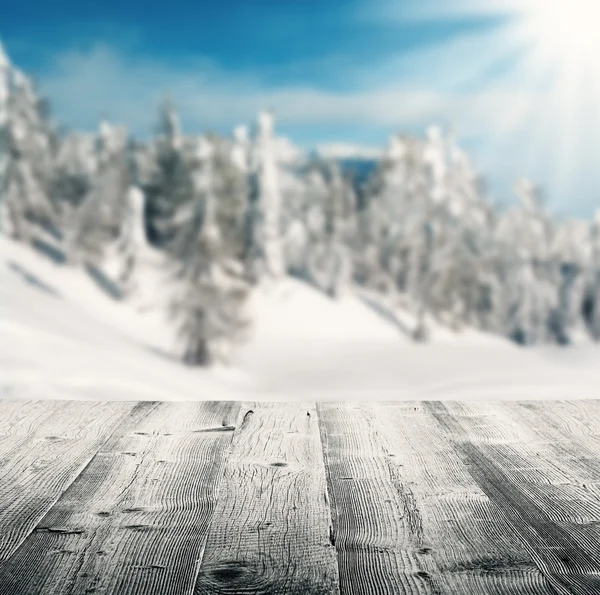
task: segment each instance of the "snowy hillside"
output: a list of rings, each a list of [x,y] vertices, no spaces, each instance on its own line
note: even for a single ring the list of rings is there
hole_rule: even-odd
[[[411,319],[400,311],[391,315],[369,299],[346,295],[335,301],[296,280],[286,278],[257,294],[252,304],[257,321],[250,342],[239,350],[233,369],[206,370],[186,367],[177,360],[171,328],[159,309],[141,312],[135,305],[115,301],[85,270],[72,268],[50,258],[49,254],[0,237],[0,304],[1,384],[3,397],[130,400],[259,399],[294,400],[307,399],[484,398],[598,397],[600,382],[600,348],[584,344],[563,348],[524,349],[498,338],[474,332],[456,335],[436,328],[431,345],[416,345],[402,328]],[[159,275],[153,282],[157,305],[162,293]]]
[[[421,139],[396,132],[382,150],[332,142],[309,157],[277,133],[273,113],[260,111],[252,128],[237,126],[231,136],[185,134],[176,109],[167,100],[160,106],[155,137],[135,142],[123,124],[100,122],[96,134],[63,133],[51,119],[32,81],[0,52],[0,199],[2,390],[8,396],[49,398],[154,399],[458,398],[503,396],[523,398],[596,396],[600,378],[600,210],[595,221],[555,221],[544,207],[539,187],[523,178],[514,186],[519,202],[507,211],[493,207],[469,158],[449,134],[432,125]]]

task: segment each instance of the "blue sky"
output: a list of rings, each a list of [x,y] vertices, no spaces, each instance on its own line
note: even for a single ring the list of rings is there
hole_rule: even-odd
[[[600,153],[600,135],[595,136],[595,90],[566,93],[565,64],[552,55],[548,41],[519,33],[519,4],[536,0],[229,0],[97,2],[32,0],[3,7],[0,36],[13,63],[36,76],[43,92],[50,98],[57,120],[73,128],[93,129],[101,117],[125,123],[139,137],[151,132],[160,98],[168,92],[180,109],[184,128],[193,133],[206,128],[226,132],[239,123],[250,121],[260,108],[274,108],[279,132],[303,147],[338,142],[370,147],[383,145],[394,131],[421,133],[429,123],[439,123],[457,136],[488,180],[494,199],[510,201],[512,180],[523,174],[544,186],[550,209],[560,214],[587,216],[600,204],[599,177],[593,156]]]

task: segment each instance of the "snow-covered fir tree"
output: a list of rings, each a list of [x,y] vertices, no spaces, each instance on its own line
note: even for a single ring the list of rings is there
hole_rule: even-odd
[[[142,187],[146,197],[146,222],[149,240],[155,247],[164,247],[172,238],[171,222],[179,206],[188,202],[194,195],[194,191],[189,162],[189,156],[182,138],[177,115],[169,103],[164,103],[161,107],[159,125],[159,138],[155,141],[153,149],[147,156],[152,162],[147,168],[147,178]]]
[[[130,163],[126,156],[127,152],[127,135],[122,127],[114,127],[103,121],[99,129],[96,152],[97,164],[87,196],[74,214],[72,223],[67,236],[67,251],[69,259],[72,263],[98,264],[102,262],[108,246],[117,242],[120,236],[127,209],[127,195],[131,182],[131,172]]]
[[[432,277],[434,273],[434,262],[436,242],[439,238],[439,227],[435,222],[436,207],[443,195],[443,176],[444,172],[438,139],[436,129],[431,129],[429,133],[431,144],[417,142],[410,144],[405,158],[409,172],[402,233],[405,243],[406,264],[405,285],[406,292],[416,306],[417,322],[414,332],[415,339],[421,341],[427,339],[429,331],[426,325],[426,318],[432,309]]]
[[[249,169],[249,160],[250,156],[249,151],[250,150],[248,130],[246,126],[237,126],[233,131],[233,141],[231,149],[231,160],[241,173],[247,174]]]
[[[550,336],[550,326],[551,314],[556,310],[556,290],[545,277],[537,275],[536,266],[531,254],[524,248],[520,253],[520,258],[513,265],[508,280],[510,284],[511,298],[508,304],[509,308],[506,314],[507,334],[518,343],[524,345],[529,345],[543,342],[548,340]]]
[[[261,112],[258,116],[250,153],[249,207],[247,217],[246,230],[246,265],[249,277],[256,282],[264,277],[279,278],[285,273],[285,267],[281,225],[281,196],[276,148],[274,140],[274,116],[267,112]]]
[[[138,186],[130,186],[127,193],[126,208],[118,244],[118,254],[120,267],[119,284],[124,294],[129,295],[138,290],[143,280],[140,276],[140,268],[150,260],[149,255],[151,249],[147,240],[145,225],[145,196]]]
[[[237,153],[235,149],[244,149],[245,134],[239,130],[235,132],[242,136],[234,139],[234,152],[225,140],[213,135],[209,138],[214,148],[213,166],[213,173],[215,181],[215,194],[218,206],[217,212],[218,222],[222,234],[222,238],[230,256],[242,262],[244,258],[246,246],[245,239],[245,219],[249,206],[249,186],[247,162],[243,157],[247,157],[247,152]]]
[[[351,241],[352,248],[354,277],[360,284],[382,292],[388,293],[396,287],[401,266],[398,260],[402,249],[400,227],[405,221],[402,209],[406,209],[408,185],[404,185],[403,169],[406,165],[405,158],[405,146],[401,138],[392,136],[381,161],[363,189],[361,199],[357,206],[354,237]]]
[[[166,98],[163,102],[160,108],[160,113],[158,127],[158,132],[159,136],[163,142],[175,149],[181,148],[183,142],[180,121],[179,117],[170,99]]]
[[[592,252],[592,243],[589,236],[590,228],[586,221],[567,221],[556,228],[552,241],[548,266],[551,276],[551,282],[556,287],[557,295],[557,307],[551,322],[552,331],[559,343],[568,343],[573,335],[582,328],[585,322],[582,316],[585,306],[588,276],[587,272],[591,270]]]
[[[306,197],[307,190],[305,176],[298,174],[294,180],[294,184],[288,186],[282,206],[282,240],[287,273],[298,278],[306,279],[306,261],[308,242],[307,214],[308,204]]]
[[[6,183],[6,178],[9,160],[8,141],[8,109],[10,74],[10,64],[0,41],[0,202],[0,231],[6,233],[10,224],[10,212],[8,206],[5,201]]]
[[[562,336],[562,331],[556,326],[558,302],[558,296],[551,254],[554,230],[551,220],[544,210],[540,195],[539,189],[525,179],[517,180],[515,188],[519,203],[501,215],[496,228],[497,240],[501,246],[504,274],[502,279],[503,331],[518,342],[524,344],[529,344],[551,339],[552,334]]]
[[[0,151],[1,189],[0,217],[3,232],[16,240],[30,241],[37,227],[52,229],[56,222],[54,210],[48,194],[54,147],[54,131],[49,121],[45,101],[38,96],[31,80],[11,64],[0,45]]]
[[[250,289],[244,278],[243,264],[231,254],[232,246],[224,242],[225,235],[219,225],[219,180],[215,174],[215,146],[201,138],[196,147],[195,158],[191,161],[193,186],[193,194],[189,200],[179,205],[174,218],[175,233],[167,248],[173,263],[176,289],[171,306],[171,313],[177,325],[180,339],[182,343],[184,361],[192,365],[205,365],[218,361],[226,361],[233,344],[247,330],[249,323],[244,308]]]
[[[587,297],[585,301],[585,318],[593,338],[600,341],[600,209],[598,209],[595,214],[594,220],[590,226],[591,254],[591,263],[588,270]]]
[[[428,171],[430,182],[430,198],[432,202],[439,203],[446,197],[447,185],[446,187],[447,165],[447,140],[444,136],[442,130],[437,126],[430,126],[426,132],[426,139],[423,151],[423,159]]]
[[[434,180],[432,192],[435,205],[430,215],[436,238],[432,257],[431,298],[430,307],[435,314],[456,329],[466,323],[472,326],[489,326],[493,317],[494,291],[498,287],[491,281],[490,256],[484,257],[489,248],[487,229],[490,223],[490,211],[483,198],[478,177],[465,154],[459,147],[448,140],[448,153],[439,169],[445,173]]]
[[[95,149],[95,137],[90,134],[68,133],[59,139],[50,183],[50,197],[58,220],[63,229],[68,229],[72,224],[76,212],[90,192],[97,166],[97,155]]]
[[[338,165],[334,163],[315,162],[309,169],[307,184],[308,207],[306,215],[307,241],[305,249],[305,271],[308,278],[323,291],[332,297],[337,297],[350,282],[352,274],[352,266],[348,243],[353,214],[352,195],[342,177]]]

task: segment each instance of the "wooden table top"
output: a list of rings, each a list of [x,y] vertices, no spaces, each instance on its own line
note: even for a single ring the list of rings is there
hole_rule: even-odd
[[[0,401],[0,595],[74,595],[333,594],[600,594],[600,401],[292,403],[11,401]]]

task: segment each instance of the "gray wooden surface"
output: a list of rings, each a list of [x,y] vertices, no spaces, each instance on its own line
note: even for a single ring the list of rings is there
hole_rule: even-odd
[[[344,403],[120,402],[0,401],[0,595],[77,595],[340,594],[600,594],[600,401],[522,402],[390,402]]]

